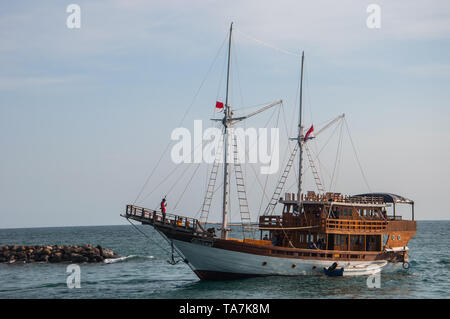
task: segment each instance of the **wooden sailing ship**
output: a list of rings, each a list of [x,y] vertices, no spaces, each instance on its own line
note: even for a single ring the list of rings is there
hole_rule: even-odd
[[[212,198],[212,192],[208,190],[204,200],[200,219],[176,215],[133,205],[127,205],[123,217],[153,226],[172,245],[172,252],[176,251],[196,274],[200,279],[217,280],[259,276],[284,275],[288,276],[322,274],[331,272],[331,268],[339,267],[340,273],[360,275],[371,274],[389,269],[408,268],[408,242],[416,232],[416,223],[414,219],[414,202],[401,196],[388,193],[369,193],[350,196],[338,193],[302,191],[302,157],[308,140],[305,136],[302,123],[302,91],[304,54],[302,54],[298,133],[294,139],[296,143],[271,199],[264,213],[255,224],[251,223],[242,175],[239,165],[235,171],[241,211],[243,238],[231,238],[228,221],[230,188],[229,183],[230,164],[236,164],[227,162],[227,152],[231,143],[229,131],[233,124],[250,116],[234,118],[228,100],[229,70],[231,51],[231,40],[233,25],[231,25],[229,36],[226,99],[224,107],[223,128],[224,170],[222,212],[222,220],[219,237],[206,225]],[[281,196],[287,177],[297,155],[298,159],[298,189],[296,193],[286,193]],[[404,219],[395,212],[398,205],[411,205],[411,220]],[[219,166],[215,163],[211,171],[210,185],[213,189]],[[274,213],[279,206],[283,207],[278,215]],[[271,108],[275,103],[262,109]]]

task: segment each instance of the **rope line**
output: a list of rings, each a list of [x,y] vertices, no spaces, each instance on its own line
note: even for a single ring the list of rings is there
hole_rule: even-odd
[[[142,231],[134,224],[127,218],[126,218],[127,220],[133,227],[135,229],[145,237],[149,240],[151,241],[164,251],[167,252],[168,252],[168,250],[162,246],[156,241],[152,238]]]
[[[345,125],[349,136],[354,153],[363,178],[365,183],[368,188],[370,192],[372,192],[371,188],[368,183],[367,179],[364,173],[362,166],[358,157],[354,143],[350,133],[347,121],[344,118],[345,122]]]
[[[338,143],[335,160],[332,176],[330,183],[329,190],[330,192],[333,188],[333,181],[335,184],[336,187],[337,174],[336,173],[339,161],[340,155],[340,154],[342,151],[342,139],[343,123],[341,123],[340,128],[339,138]],[[336,179],[335,181],[335,177],[336,175]]]
[[[255,38],[251,36],[244,33],[238,29],[235,28],[234,30],[238,31],[239,33],[245,37],[267,47],[271,48],[277,51],[290,55],[297,57],[301,57],[301,55],[275,46],[267,43],[261,40]]]
[[[198,163],[196,168],[191,176],[191,177],[188,182],[179,199],[176,203],[174,207],[175,210],[176,208],[180,202],[184,195],[188,187],[192,181],[194,176],[195,176],[197,171],[199,168],[201,163]]]
[[[195,94],[191,103],[186,110],[178,126],[179,127],[181,126],[185,119],[187,115],[190,111],[195,102],[196,99],[199,93],[210,73],[223,47],[226,42],[227,37],[225,37],[214,59],[207,72],[200,85],[200,86]],[[167,145],[157,163],[145,181],[133,203],[133,205],[137,202],[142,193],[162,160],[173,141],[169,141]]]
[[[168,243],[171,247],[171,251],[167,250],[166,248],[162,246],[156,241],[152,238],[142,231],[134,224],[127,218],[126,217],[127,220],[133,227],[136,230],[149,240],[154,244],[164,251],[166,253],[170,255],[170,261],[168,261],[169,264],[174,265],[182,261],[186,262],[185,258],[176,250],[174,249],[173,242],[169,240],[156,229],[160,234]],[[175,260],[174,256],[174,252],[175,252],[179,255],[179,259]]]
[[[277,128],[279,125],[279,123],[280,115],[283,104],[281,104],[281,106],[278,111],[276,125]],[[262,215],[261,214],[261,212],[264,196],[261,196],[260,207],[259,205],[258,216]],[[264,186],[263,193],[264,194],[265,194],[267,186],[269,175],[270,174],[267,174]],[[273,153],[272,153],[270,158],[269,165],[270,167],[273,159]],[[271,146],[271,151],[273,152],[275,140]]]
[[[157,184],[157,186],[152,189],[142,200],[143,201],[144,201],[156,190],[174,174],[182,165],[178,164]],[[201,146],[203,145],[203,141],[202,141],[196,145],[191,151],[190,156],[192,156],[197,149]],[[170,193],[176,185],[180,182],[180,178],[178,178],[175,182],[170,188],[166,195]],[[183,172],[181,177],[183,176],[186,171],[191,167],[187,166]]]

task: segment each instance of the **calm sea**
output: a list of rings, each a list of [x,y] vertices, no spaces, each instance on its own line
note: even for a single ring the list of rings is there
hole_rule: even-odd
[[[122,256],[133,256],[121,262],[110,264],[81,264],[81,289],[68,289],[66,282],[68,274],[66,270],[67,264],[0,264],[0,298],[277,298],[450,298],[450,253],[449,249],[450,221],[420,221],[418,225],[418,232],[409,244],[411,268],[407,271],[381,275],[381,287],[368,289],[365,277],[270,277],[218,282],[200,282],[187,265],[180,263],[173,266],[168,263],[167,244],[150,226],[137,226],[151,238],[144,236],[130,225],[122,226],[75,227],[16,229],[0,229],[0,245],[12,244],[27,245],[47,244],[72,245],[89,243],[110,248]]]

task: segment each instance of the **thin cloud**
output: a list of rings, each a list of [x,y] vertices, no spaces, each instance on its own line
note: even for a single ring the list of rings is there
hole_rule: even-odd
[[[11,89],[22,89],[30,87],[35,87],[46,86],[50,85],[61,84],[70,82],[75,79],[71,77],[51,77],[0,77],[0,90]]]

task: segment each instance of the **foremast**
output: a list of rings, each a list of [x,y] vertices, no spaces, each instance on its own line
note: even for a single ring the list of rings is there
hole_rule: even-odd
[[[222,225],[221,234],[221,238],[225,239],[227,238],[228,226],[229,193],[230,188],[229,181],[229,169],[228,156],[229,134],[229,130],[231,126],[231,107],[229,104],[229,92],[230,72],[231,50],[231,44],[233,25],[233,21],[230,26],[229,36],[228,51],[227,79],[226,86],[226,92],[223,123],[224,127],[224,162],[223,203]]]
[[[230,138],[233,134],[232,129],[232,125],[269,109],[282,103],[282,100],[279,100],[263,107],[249,114],[239,117],[233,118],[233,113],[229,104],[229,92],[230,76],[231,54],[233,23],[230,26],[228,49],[228,60],[227,73],[226,92],[224,110],[224,118],[221,120],[224,127],[223,144],[224,164],[223,201],[222,214],[221,239],[227,239],[227,235],[230,230],[228,226],[229,203],[230,195],[230,176],[229,172],[230,164],[228,159],[229,155]]]

